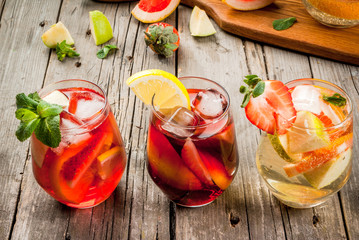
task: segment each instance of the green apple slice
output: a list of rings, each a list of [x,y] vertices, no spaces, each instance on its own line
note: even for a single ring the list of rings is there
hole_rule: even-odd
[[[44,33],[41,37],[43,42],[47,47],[52,48],[56,48],[57,43],[60,43],[65,40],[67,44],[72,45],[74,44],[74,41],[70,33],[63,23],[60,20],[59,22],[51,26],[51,28]]]
[[[42,100],[43,100],[49,103],[53,104],[57,104],[63,107],[64,108],[69,106],[69,100],[67,96],[61,92],[57,90],[54,91],[42,98]]]
[[[350,147],[349,149],[341,154],[335,158],[322,165],[322,166],[311,171],[303,174],[303,175],[314,188],[319,189],[320,189],[329,185],[337,179],[345,170],[349,164],[351,159],[352,151]]]
[[[293,153],[289,152],[288,147],[288,135],[286,134],[280,135],[276,134],[272,135],[271,134],[267,134],[268,137],[274,149],[281,158],[286,161],[290,163],[292,163],[297,162],[297,161],[302,159],[302,153]]]
[[[330,144],[329,135],[324,129],[324,125],[319,118],[312,113],[308,111],[297,111],[297,116],[293,127],[288,130],[288,143],[290,152],[297,153],[302,153],[316,150],[321,148],[326,147]]]
[[[93,11],[90,11],[89,14],[90,19],[91,33],[95,42],[96,45],[100,45],[108,41],[113,38],[113,33],[112,28],[106,16],[101,12],[97,10]]]
[[[211,22],[205,11],[195,6],[193,9],[190,20],[190,26],[189,24],[191,34],[192,36],[196,36],[203,37],[212,35],[216,33],[216,31]]]

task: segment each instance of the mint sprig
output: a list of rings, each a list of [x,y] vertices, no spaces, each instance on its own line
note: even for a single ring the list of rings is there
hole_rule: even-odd
[[[341,107],[346,105],[346,100],[347,102],[346,98],[342,97],[339,93],[336,93],[331,96],[323,96],[323,100],[328,102],[336,106],[337,106]]]
[[[72,58],[77,57],[81,55],[75,51],[75,48],[65,42],[67,41],[65,40],[60,43],[57,43],[56,48],[56,52],[58,59],[58,60],[63,61],[64,58],[67,57],[68,57]]]
[[[29,138],[34,131],[37,139],[46,145],[53,148],[58,147],[61,140],[60,125],[60,114],[63,110],[62,107],[56,104],[51,104],[47,102],[42,100],[36,92],[28,95],[27,96],[23,93],[18,94],[16,97],[16,103],[17,109],[15,113],[16,118],[20,120],[20,124],[17,129],[16,134],[17,138],[22,142]]]
[[[240,88],[240,93],[244,94],[244,98],[241,106],[242,108],[246,107],[249,102],[251,96],[253,96],[253,98],[255,98],[259,96],[264,93],[265,87],[265,83],[256,75],[247,75],[243,81],[248,85],[248,87],[242,85]]]
[[[106,58],[109,53],[117,49],[118,49],[116,45],[106,45],[105,47],[101,49],[97,52],[97,56],[99,59],[103,59]]]

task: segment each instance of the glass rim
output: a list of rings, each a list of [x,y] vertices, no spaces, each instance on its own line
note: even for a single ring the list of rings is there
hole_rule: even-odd
[[[76,135],[85,133],[91,131],[96,127],[101,124],[104,120],[104,119],[101,120],[106,110],[108,104],[108,100],[106,95],[102,88],[97,84],[87,80],[81,79],[63,79],[65,80],[61,80],[48,84],[38,91],[39,96],[41,97],[41,93],[45,91],[50,88],[62,83],[75,82],[81,82],[89,84],[94,86],[99,94],[104,97],[105,103],[104,101],[104,106],[102,107],[100,112],[95,117],[83,124],[76,127],[65,128],[61,128],[61,131],[65,133],[70,131],[74,129],[79,129],[79,127],[83,128],[84,126],[84,131],[79,132],[74,135]],[[74,88],[80,88],[83,86],[72,86],[68,87],[59,88],[55,87],[52,91],[59,90],[59,89]],[[95,124],[93,123],[97,123],[91,129],[86,127]]]
[[[349,103],[349,109],[348,113],[343,120],[338,123],[333,125],[333,126],[328,127],[316,128],[302,127],[294,125],[294,124],[289,128],[287,130],[293,127],[297,129],[314,130],[322,129],[326,130],[335,129],[342,127],[349,121],[352,119],[353,111],[352,99],[351,98],[347,92],[339,86],[335,84],[325,80],[314,78],[302,78],[300,79],[295,79],[285,83],[285,86],[289,87],[288,86],[288,85],[298,83],[296,82],[308,81],[308,86],[309,85],[320,86],[315,84],[315,82],[319,82],[325,85],[329,85],[338,90],[335,92],[339,93],[344,96],[347,101],[347,106]],[[312,83],[309,82],[310,80]],[[294,85],[296,86],[300,85],[298,84],[299,85]]]
[[[208,123],[198,125],[194,126],[185,126],[175,123],[170,122],[161,116],[156,109],[154,105],[154,99],[156,94],[155,93],[152,97],[151,104],[151,110],[152,112],[160,121],[182,129],[192,129],[205,128],[209,126],[213,125],[219,122],[225,118],[229,114],[230,106],[230,98],[228,93],[223,86],[216,82],[212,80],[206,78],[194,76],[185,76],[177,78],[181,81],[182,84],[182,80],[187,80],[192,79],[203,80],[207,82],[209,82],[215,85],[221,89],[225,94],[226,95],[227,105],[225,109],[221,115],[215,118]]]

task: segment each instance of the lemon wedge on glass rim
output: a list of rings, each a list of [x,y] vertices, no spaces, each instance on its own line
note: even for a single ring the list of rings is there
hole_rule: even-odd
[[[126,83],[131,89],[139,99],[147,105],[151,104],[153,96],[155,95],[153,104],[157,108],[163,110],[172,108],[178,106],[182,106],[190,110],[190,100],[189,95],[185,87],[179,79],[173,75],[165,71],[156,69],[149,69],[137,73],[133,75],[127,79]]]

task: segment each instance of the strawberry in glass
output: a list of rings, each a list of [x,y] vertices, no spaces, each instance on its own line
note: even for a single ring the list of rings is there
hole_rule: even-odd
[[[280,201],[289,206],[299,208],[306,208],[315,206],[325,202],[328,198],[341,189],[348,180],[351,170],[351,163],[353,140],[353,124],[352,103],[348,95],[339,87],[329,82],[317,79],[301,79],[292,81],[286,84],[275,80],[263,81],[255,75],[248,75],[244,81],[249,87],[242,86],[240,92],[245,94],[242,106],[245,108],[246,115],[249,121],[263,131],[256,155],[256,162],[259,173],[271,191]]]
[[[126,166],[126,155],[122,139],[115,119],[103,91],[95,84],[82,80],[65,80],[49,85],[37,93],[28,95],[22,94],[17,95],[17,107],[16,116],[21,122],[16,134],[19,140],[23,141],[29,137],[31,138],[32,167],[35,178],[41,187],[49,194],[63,204],[76,208],[87,208],[95,206],[107,199],[115,189],[119,182]]]

